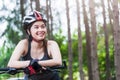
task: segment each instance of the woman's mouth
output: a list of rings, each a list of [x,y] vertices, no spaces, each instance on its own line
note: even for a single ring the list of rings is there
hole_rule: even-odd
[[[36,34],[41,37],[45,35],[45,32],[37,32]]]

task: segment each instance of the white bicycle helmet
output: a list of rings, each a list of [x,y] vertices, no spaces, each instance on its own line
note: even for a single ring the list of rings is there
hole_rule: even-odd
[[[38,11],[34,11],[28,14],[29,15],[24,16],[23,22],[23,26],[25,30],[29,28],[27,27],[34,22],[37,21],[41,21],[46,22],[46,19],[44,19],[42,14]]]

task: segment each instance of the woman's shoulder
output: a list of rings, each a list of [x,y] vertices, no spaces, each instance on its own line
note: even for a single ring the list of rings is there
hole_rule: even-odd
[[[28,44],[28,40],[27,39],[23,39],[19,41],[18,45],[24,45],[24,46]]]
[[[48,40],[47,43],[50,44],[56,44],[57,42],[53,40]]]
[[[58,45],[56,41],[52,40],[48,40],[47,43],[48,46],[57,45]]]
[[[24,53],[21,54],[24,55],[25,55],[28,49],[28,40],[27,39],[24,39],[20,40],[17,46],[18,49],[24,52]]]

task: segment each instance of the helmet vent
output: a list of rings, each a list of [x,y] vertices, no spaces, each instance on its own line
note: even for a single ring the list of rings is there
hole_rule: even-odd
[[[37,12],[35,11],[34,13],[36,20],[42,20],[42,16]]]

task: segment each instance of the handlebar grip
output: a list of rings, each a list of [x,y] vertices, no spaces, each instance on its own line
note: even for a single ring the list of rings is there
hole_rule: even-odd
[[[66,61],[63,61],[64,68],[68,68],[67,67]]]
[[[2,72],[0,74],[4,73],[8,73],[9,74],[14,75],[20,71],[21,70],[25,70],[23,68],[19,68],[19,69],[7,67],[8,68],[0,68],[0,72]]]
[[[8,68],[0,68],[0,71],[8,71],[10,69]]]
[[[66,62],[64,60],[63,63],[61,66],[57,66],[49,67],[52,69],[66,69],[67,67]]]

